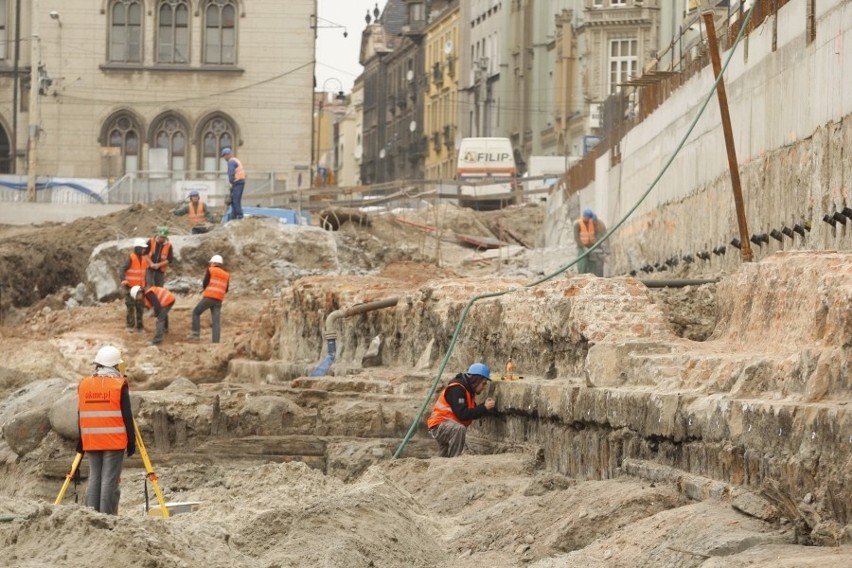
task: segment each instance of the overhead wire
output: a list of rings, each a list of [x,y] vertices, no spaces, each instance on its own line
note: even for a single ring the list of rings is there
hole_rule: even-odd
[[[391,459],[396,459],[401,455],[417,428],[428,405],[432,399],[446,367],[458,341],[462,327],[473,304],[481,300],[498,297],[537,286],[550,280],[561,274],[598,249],[627,221],[651,192],[671,165],[683,147],[705,111],[738,47],[750,21],[756,3],[750,7],[728,56],[718,76],[699,107],[695,117],[682,137],[679,143],[648,187],[628,211],[605,233],[603,237],[571,261],[550,274],[519,287],[475,295],[467,302],[460,315],[453,334],[435,377],[423,402],[406,434]]]

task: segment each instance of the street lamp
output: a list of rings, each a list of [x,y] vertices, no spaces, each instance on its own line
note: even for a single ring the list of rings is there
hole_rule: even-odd
[[[330,77],[323,82],[321,97],[319,101],[317,117],[316,138],[316,150],[314,154],[314,169],[312,175],[312,186],[317,187],[321,185],[319,178],[319,165],[321,157],[321,145],[324,103],[327,96],[326,85],[331,81],[336,81],[340,88],[335,95],[335,100],[342,100],[344,97],[343,84],[338,78]]]

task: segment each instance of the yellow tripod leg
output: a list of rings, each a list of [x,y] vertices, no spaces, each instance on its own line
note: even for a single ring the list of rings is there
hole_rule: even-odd
[[[169,518],[170,514],[161,491],[157,480],[157,476],[152,466],[138,427],[134,418],[134,427],[137,449],[142,459],[147,473],[147,477],[151,482],[156,496],[160,505],[163,518]]]
[[[78,452],[73,460],[71,468],[55,501],[54,505],[59,505],[63,499],[69,485],[75,474],[78,467],[83,457],[83,453]]]

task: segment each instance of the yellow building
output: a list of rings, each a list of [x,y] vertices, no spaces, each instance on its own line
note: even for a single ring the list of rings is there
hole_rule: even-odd
[[[428,155],[425,162],[426,178],[434,180],[454,179],[455,171],[459,117],[458,78],[458,65],[460,52],[459,37],[460,14],[458,0],[453,0],[438,14],[432,13],[433,19],[425,31],[425,66],[429,81],[424,108],[424,119],[425,133],[428,139]]]

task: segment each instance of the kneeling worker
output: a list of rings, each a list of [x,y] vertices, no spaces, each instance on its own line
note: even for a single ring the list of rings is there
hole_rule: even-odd
[[[455,457],[462,454],[465,446],[466,430],[473,420],[480,418],[492,412],[496,404],[495,399],[487,398],[483,404],[476,405],[475,396],[483,392],[487,383],[490,379],[490,369],[482,363],[473,363],[466,373],[459,373],[448,384],[439,397],[427,422],[428,430],[438,443],[441,457]]]

